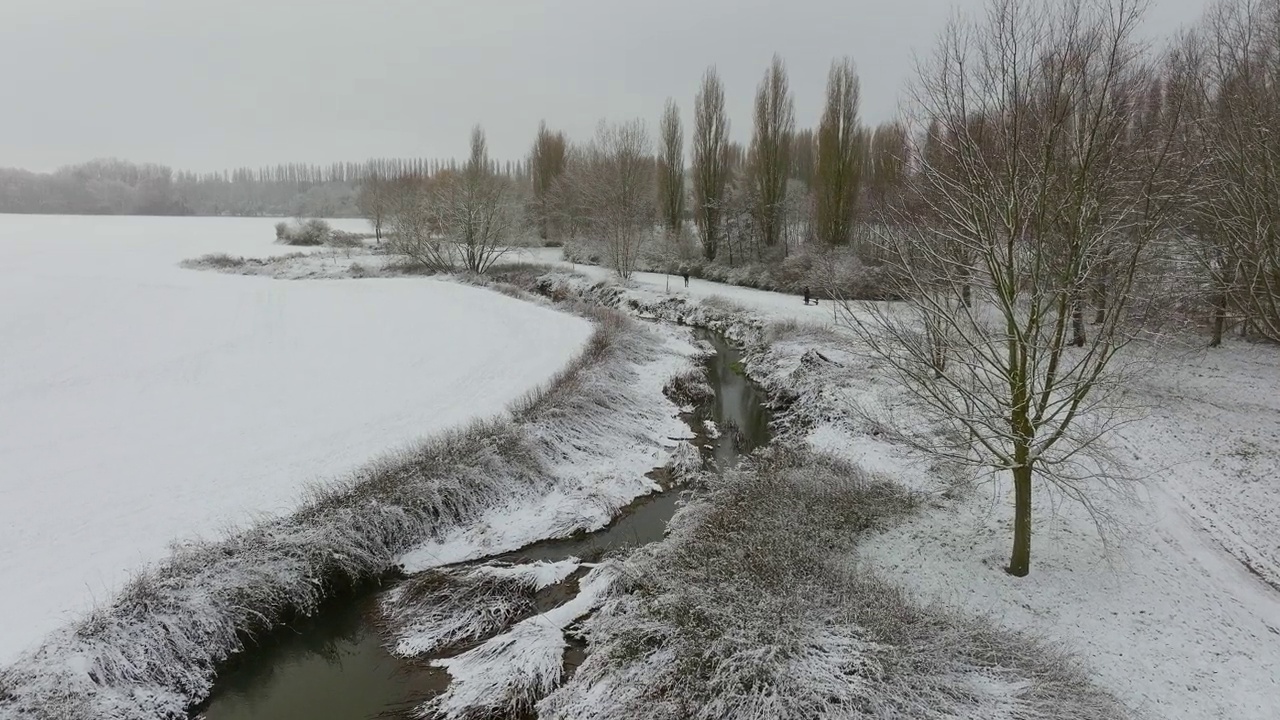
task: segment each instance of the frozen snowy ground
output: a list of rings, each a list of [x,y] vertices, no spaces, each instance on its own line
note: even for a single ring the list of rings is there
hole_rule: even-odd
[[[1280,350],[1231,342],[1222,348],[1173,357],[1132,391],[1154,410],[1117,438],[1135,470],[1149,475],[1141,504],[1117,510],[1127,529],[1108,553],[1097,539],[1093,523],[1070,506],[1039,503],[1031,577],[1017,580],[1002,572],[1009,550],[1011,505],[1001,488],[988,487],[951,499],[937,496],[932,508],[862,546],[857,562],[868,562],[921,597],[990,616],[1006,627],[1025,631],[1078,654],[1098,683],[1147,717],[1195,720],[1230,718],[1269,720],[1280,712],[1280,593],[1267,583],[1276,583],[1280,516],[1280,463],[1276,440],[1280,430]],[[909,421],[913,411],[904,405],[893,380],[865,359],[850,354],[847,341],[827,333],[833,326],[830,305],[804,306],[798,297],[694,280],[686,290],[680,278],[642,273],[633,278],[627,295],[645,302],[680,299],[725,308],[726,302],[743,308],[742,317],[755,327],[781,320],[801,322],[752,363],[767,379],[811,393],[804,399],[826,415],[809,432],[810,443],[917,489],[941,491],[941,478],[924,463],[837,410],[855,402],[883,407]],[[558,263],[558,249],[522,252],[523,259]],[[578,265],[575,269],[593,279],[610,278],[608,269]],[[840,363],[813,362],[813,349]],[[309,272],[330,273],[317,258]]]
[[[1108,553],[1097,538],[1093,523],[1074,508],[1043,501],[1038,505],[1032,576],[1016,580],[1003,572],[1010,544],[1011,504],[1001,488],[986,487],[954,501],[938,496],[934,507],[863,545],[860,558],[923,598],[991,616],[1003,626],[1028,632],[1074,652],[1086,663],[1096,681],[1145,717],[1193,720],[1224,718],[1262,720],[1280,716],[1280,595],[1260,577],[1276,582],[1280,518],[1280,350],[1230,342],[1220,349],[1177,356],[1132,391],[1154,408],[1146,418],[1126,428],[1118,442],[1135,470],[1149,475],[1141,504],[1117,510],[1127,529]],[[913,410],[904,405],[893,380],[867,360],[848,353],[849,343],[822,331],[832,327],[830,306],[805,307],[797,297],[693,280],[689,289],[673,277],[668,295],[665,275],[639,274],[633,281],[629,296],[652,301],[675,295],[696,303],[716,296],[742,307],[751,321],[799,320],[801,328],[785,333],[756,363],[767,379],[806,389],[817,414],[857,402],[882,407],[908,421]],[[873,435],[863,422],[830,414],[809,432],[810,443],[913,487],[941,491],[940,476],[905,449]],[[840,364],[806,362],[815,348]],[[576,266],[594,279],[607,277],[607,270]]]
[[[0,216],[0,566],[0,664],[95,603],[107,601],[134,570],[167,554],[169,542],[218,532],[296,506],[307,484],[333,478],[373,458],[435,431],[503,410],[510,401],[547,380],[577,352],[592,331],[587,321],[477,288],[425,279],[291,283],[182,270],[178,261],[211,252],[264,257],[294,250],[273,244],[272,219]],[[359,221],[338,222],[338,228],[364,230]]]

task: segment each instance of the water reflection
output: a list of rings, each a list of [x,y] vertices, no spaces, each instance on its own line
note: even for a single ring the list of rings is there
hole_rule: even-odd
[[[714,444],[713,456],[718,467],[722,469],[735,465],[741,454],[746,454],[769,441],[769,415],[762,392],[748,380],[742,370],[742,354],[719,334],[699,329],[696,336],[711,343],[716,348],[716,355],[710,360],[708,369],[709,381],[715,393],[715,404],[712,411],[712,418],[718,425],[724,437]]]
[[[408,717],[410,710],[424,699],[442,690],[447,680],[443,671],[423,668],[394,657],[382,647],[380,634],[371,620],[377,612],[372,595],[357,602],[334,602],[323,612],[270,635],[259,647],[247,654],[242,662],[219,678],[215,699],[194,716],[211,720],[309,720],[320,718],[363,720],[382,717]]]

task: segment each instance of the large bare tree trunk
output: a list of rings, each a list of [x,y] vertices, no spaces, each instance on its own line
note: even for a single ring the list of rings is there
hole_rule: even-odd
[[[1077,347],[1084,347],[1087,338],[1083,318],[1084,314],[1083,291],[1078,280],[1074,285],[1070,298],[1071,308],[1072,339],[1071,344]]]
[[[1083,304],[1078,296],[1072,299],[1072,318],[1073,336],[1071,344],[1077,347],[1084,347],[1086,340],[1085,325],[1083,319]]]
[[[1011,560],[1007,572],[1017,577],[1024,577],[1029,574],[1030,566],[1032,520],[1031,506],[1032,494],[1032,468],[1024,465],[1013,469],[1015,493],[1014,539]]]

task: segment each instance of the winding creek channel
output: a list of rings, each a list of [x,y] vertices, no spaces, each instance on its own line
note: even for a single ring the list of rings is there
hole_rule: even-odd
[[[333,598],[320,613],[297,621],[260,639],[258,646],[230,663],[220,675],[209,700],[191,711],[192,720],[278,720],[288,718],[327,720],[409,717],[422,702],[444,691],[450,678],[444,669],[429,666],[422,658],[404,659],[389,653],[378,598],[390,588],[385,584]],[[740,456],[769,441],[769,419],[765,395],[741,373],[741,354],[720,335],[696,329],[695,336],[712,344],[716,353],[707,362],[707,378],[716,395],[709,415],[721,430],[717,438],[709,438],[704,427],[692,427],[703,447],[704,464],[710,469],[732,467]],[[469,564],[496,561],[519,563],[596,557],[661,540],[682,494],[675,489],[638,498],[607,527],[594,533],[538,543],[515,552]],[[538,595],[539,609],[547,609],[568,599],[571,594],[562,584]],[[566,666],[572,668],[581,662],[583,648],[572,644],[566,655]]]

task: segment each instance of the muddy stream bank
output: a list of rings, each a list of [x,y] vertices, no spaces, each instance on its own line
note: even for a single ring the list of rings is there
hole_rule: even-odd
[[[443,669],[431,667],[421,658],[403,659],[388,652],[378,599],[394,585],[383,584],[332,599],[319,614],[296,621],[261,638],[258,646],[230,664],[219,677],[209,700],[191,711],[192,720],[359,720],[373,718],[411,717],[416,706],[447,688],[449,676]],[[707,362],[707,379],[714,392],[714,405],[698,419],[686,418],[702,444],[704,463],[710,469],[732,467],[740,456],[769,441],[767,398],[741,373],[741,353],[719,335],[698,329],[695,336],[710,343],[716,351]],[[572,557],[592,558],[661,540],[681,497],[679,487],[639,498],[620,513],[609,526],[599,531],[564,539],[541,542],[507,554],[469,563],[557,561]],[[555,605],[572,597],[563,587],[546,592],[538,604]],[[581,661],[582,647],[572,645],[566,655],[566,665],[573,668]],[[720,434],[709,433],[699,420],[709,414]],[[655,478],[661,480],[662,469],[655,469]]]

